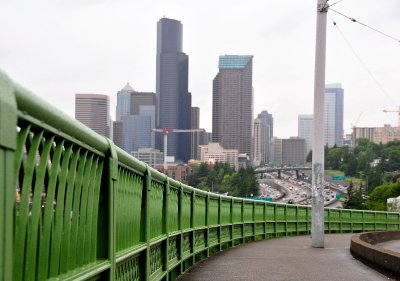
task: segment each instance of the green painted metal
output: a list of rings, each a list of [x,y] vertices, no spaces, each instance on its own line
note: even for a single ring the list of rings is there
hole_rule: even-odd
[[[13,257],[14,225],[13,210],[15,201],[16,170],[13,164],[16,158],[17,133],[16,129],[17,123],[17,107],[13,84],[5,75],[0,72],[0,280],[12,280]]]
[[[124,152],[109,140],[95,133],[9,80],[0,73],[0,225],[0,280],[174,280],[194,264],[218,251],[249,241],[284,236],[310,234],[311,212],[309,207],[283,204],[222,196],[194,189],[167,177]],[[325,229],[327,233],[355,232],[400,229],[400,213],[394,213],[336,209],[325,209]]]

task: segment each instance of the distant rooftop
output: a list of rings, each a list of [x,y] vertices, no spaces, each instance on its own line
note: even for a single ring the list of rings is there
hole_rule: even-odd
[[[326,83],[325,88],[342,88],[342,84],[340,83],[332,83],[331,84],[327,84]]]
[[[122,89],[121,91],[132,92],[130,91],[135,91],[131,86],[129,83],[129,81]]]
[[[249,61],[251,60],[253,56],[249,55],[225,55],[219,57],[219,69],[241,69],[245,68]]]

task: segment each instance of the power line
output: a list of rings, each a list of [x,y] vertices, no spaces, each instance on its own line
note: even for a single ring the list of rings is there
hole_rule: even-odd
[[[342,1],[344,0],[340,0],[336,2],[330,5],[329,4],[329,8],[337,4]]]
[[[396,104],[396,103],[392,98],[386,91],[383,87],[378,81],[360,57],[352,46],[348,39],[345,36],[337,24],[334,20],[329,12],[328,13],[328,14],[333,23],[333,24],[337,29],[342,37],[349,47],[364,69],[369,75],[375,83],[381,92],[394,104]]]
[[[359,21],[354,18],[348,16],[331,8],[330,7],[335,4],[339,2],[339,1],[329,6],[329,10],[330,10],[346,18],[347,18],[353,22],[357,23],[374,31],[381,34],[382,35],[394,40],[400,43],[400,41],[399,39],[392,36],[368,25]]]

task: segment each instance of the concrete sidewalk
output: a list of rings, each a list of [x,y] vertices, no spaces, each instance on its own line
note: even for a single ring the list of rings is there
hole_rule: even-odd
[[[195,265],[187,272],[179,277],[178,281],[199,280],[256,280],[287,281],[291,280],[302,281],[321,281],[325,280],[342,281],[364,281],[397,280],[388,277],[370,268],[352,257],[349,250],[351,234],[333,234],[325,236],[325,249],[311,248],[311,238],[307,236],[290,237],[273,239],[249,243],[223,251]]]

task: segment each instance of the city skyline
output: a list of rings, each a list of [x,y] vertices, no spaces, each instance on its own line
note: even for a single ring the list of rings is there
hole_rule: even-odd
[[[0,29],[3,41],[0,47],[0,67],[16,81],[74,117],[74,92],[92,92],[109,95],[111,99],[111,114],[114,118],[116,101],[115,92],[129,80],[134,89],[155,92],[155,77],[156,23],[163,15],[181,21],[184,26],[184,51],[190,55],[189,88],[193,98],[192,105],[200,107],[202,112],[200,126],[211,131],[212,79],[218,68],[217,60],[219,55],[248,53],[254,55],[253,77],[255,113],[266,109],[275,117],[275,136],[286,137],[297,135],[297,114],[312,113],[315,30],[315,0],[298,2],[254,1],[249,4],[222,1],[215,3],[213,11],[208,11],[208,4],[154,1],[146,4],[133,4],[126,1],[86,1],[82,3],[54,3],[47,1],[36,3],[25,2],[22,10],[17,3],[5,3],[2,8],[4,15],[0,20],[0,26],[7,27],[12,18],[19,18],[12,29]],[[397,43],[334,13],[329,12],[356,52],[384,90],[377,85],[358,61],[328,17],[327,71],[326,84],[340,82],[346,90],[344,114],[344,131],[349,134],[351,123],[355,121],[360,112],[364,112],[357,126],[382,126],[387,123],[397,127],[397,115],[393,113],[383,113],[382,109],[397,109],[400,102],[398,95],[400,87],[396,80],[400,73],[397,63],[400,59]],[[396,14],[400,7],[399,1],[387,0],[382,3],[366,0],[360,10],[358,3],[349,0],[338,3],[333,8],[396,37],[400,20]],[[137,18],[133,23],[129,14],[136,10]],[[230,7],[230,13],[221,13],[226,7]],[[207,21],[200,20],[207,13]]]

